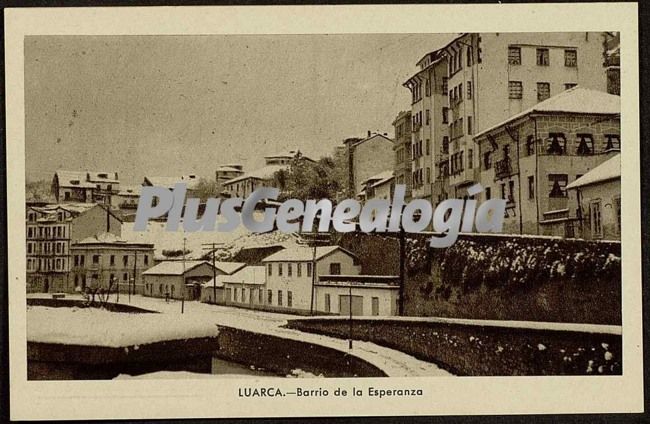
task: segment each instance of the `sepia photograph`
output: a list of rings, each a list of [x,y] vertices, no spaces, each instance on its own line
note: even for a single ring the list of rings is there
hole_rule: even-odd
[[[23,296],[25,346],[21,353],[27,383],[68,381],[123,385],[154,380],[159,387],[180,383],[231,385],[238,400],[256,398],[313,399],[353,396],[392,402],[429,402],[429,388],[398,378],[429,377],[426,384],[475,377],[512,377],[521,384],[558,377],[589,377],[580,384],[593,385],[625,376],[629,362],[624,360],[624,296],[641,288],[624,282],[625,268],[639,266],[636,254],[623,255],[624,226],[638,223],[638,210],[622,208],[622,149],[638,149],[638,136],[622,127],[625,100],[621,87],[627,55],[637,55],[635,45],[622,50],[621,27],[614,24],[604,30],[494,31],[394,31],[298,33],[73,33],[39,32],[22,36],[24,203],[22,245],[9,247],[25,266],[12,280],[10,293]],[[9,191],[22,191],[23,176],[10,180]],[[344,377],[348,392],[330,384]]]

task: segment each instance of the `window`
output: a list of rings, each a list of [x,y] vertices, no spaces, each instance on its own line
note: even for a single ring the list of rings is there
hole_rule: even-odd
[[[575,83],[565,83],[564,86],[565,90],[567,90],[577,86],[577,84]]]
[[[115,255],[110,255],[110,265],[113,266],[115,265]]]
[[[467,134],[469,135],[473,134],[473,118],[472,116],[468,116],[467,119]]]
[[[278,306],[282,306],[283,302],[283,298],[282,294],[283,294],[281,290],[278,290],[277,294],[278,298],[277,303],[278,301]]]
[[[522,99],[523,95],[523,89],[522,82],[520,81],[509,81],[508,85],[509,89],[509,98],[512,99]]]
[[[514,203],[514,181],[512,180],[511,179],[508,183],[508,203]]]
[[[563,133],[549,133],[549,137],[547,140],[547,150],[546,148],[548,154],[564,154],[566,151],[566,138]]]
[[[430,167],[427,167],[426,170],[426,178],[427,184],[430,184],[431,182],[431,171]]]
[[[529,135],[526,140],[526,154],[529,156],[534,154],[535,152],[535,143],[533,135]]]
[[[288,307],[292,307],[292,291],[287,291],[287,305]]]
[[[274,264],[268,264],[267,268],[268,276],[272,276],[272,265]]]
[[[325,304],[324,305],[325,312],[330,312],[331,310],[331,303],[330,294],[325,294],[324,301]]]
[[[549,66],[549,50],[546,48],[538,48],[536,52],[537,54],[537,65],[540,66]]]
[[[293,274],[292,264],[290,263],[288,264],[287,265],[287,274],[290,278]]]
[[[485,198],[486,200],[490,200],[491,198],[491,189],[490,187],[486,187],[485,190]]]
[[[128,265],[128,256],[124,255],[123,258],[123,265],[126,266]]]
[[[430,125],[430,110],[428,109],[426,109],[425,114],[425,123],[426,125]]]
[[[500,185],[501,191],[501,199],[505,200],[506,198],[506,185],[507,184],[503,183]]]
[[[311,263],[307,263],[307,276],[310,277],[312,276],[312,268],[313,264]]]
[[[463,99],[463,85],[461,82],[458,87],[458,93],[459,101],[462,101]]]
[[[430,81],[431,80],[427,79],[425,81],[425,94],[428,98],[431,94]]]
[[[449,137],[447,136],[443,136],[442,143],[442,151],[444,154],[448,154],[449,152]]]
[[[330,275],[340,275],[341,273],[341,264],[339,263],[330,263],[329,267]]]
[[[258,291],[258,302],[259,304],[263,304],[263,295],[264,291],[261,287]]]
[[[426,139],[425,146],[426,151],[426,155],[430,155],[430,139]]]
[[[144,264],[147,265],[149,264],[149,259],[148,255],[144,255]]]
[[[467,81],[467,99],[470,100],[472,99],[472,83],[471,81]]]
[[[129,277],[129,274],[127,273],[123,273],[123,279],[124,281],[128,281]]]
[[[100,255],[93,255],[92,260],[94,265],[95,264],[99,264],[100,259]]]
[[[239,301],[239,290],[236,286],[234,289],[234,301],[237,302]]]
[[[519,47],[509,47],[508,50],[508,63],[511,65],[521,65],[521,48]]]
[[[606,141],[606,145],[605,150],[620,150],[620,136],[616,134],[605,134]]]
[[[601,238],[603,235],[602,221],[601,204],[601,200],[596,200],[591,202],[590,207],[590,212],[592,235],[595,238]]]
[[[566,197],[566,187],[568,180],[568,174],[550,174],[548,175],[550,190],[549,197]]]
[[[273,293],[271,289],[267,290],[267,304],[272,304]]]
[[[564,52],[565,66],[568,67],[576,67],[577,65],[577,51],[575,50],[565,50]]]
[[[379,298],[377,297],[372,297],[371,302],[371,311],[373,316],[378,316],[379,314]]]
[[[492,165],[491,158],[491,153],[489,152],[485,152],[483,155],[483,164],[484,170],[486,170],[491,169]]]
[[[243,287],[242,286],[241,293],[241,302],[245,302],[246,300],[245,290],[247,290]]]
[[[283,268],[282,263],[278,263],[278,276],[282,276],[283,274]]]
[[[442,90],[443,94],[447,92],[448,90],[448,77],[442,77]]]
[[[80,258],[80,263],[79,261],[80,266],[82,266],[83,268],[85,261],[85,255],[81,255]]]
[[[528,198],[530,199],[534,199],[535,195],[534,176],[528,176]]]
[[[577,133],[578,140],[577,155],[590,155],[594,153],[594,144],[593,137],[591,134]]]
[[[297,276],[300,277],[302,276],[302,265],[303,264],[299,263],[296,265],[297,269]]]
[[[538,82],[537,85],[537,99],[538,101],[542,101],[548,99],[550,96],[550,83],[546,82]]]
[[[448,123],[448,114],[449,108],[447,107],[443,107],[442,110],[442,121],[445,125],[446,124]]]

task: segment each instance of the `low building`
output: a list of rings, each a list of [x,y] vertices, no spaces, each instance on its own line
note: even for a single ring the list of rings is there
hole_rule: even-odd
[[[264,266],[246,266],[229,275],[226,274],[217,276],[216,280],[216,284],[211,280],[203,284],[201,301],[211,303],[216,297],[216,304],[223,304],[261,308],[264,306],[265,290],[264,290],[266,279]]]
[[[225,164],[218,167],[215,172],[215,180],[217,184],[219,193],[224,190],[224,183],[234,178],[241,176],[244,172],[243,165],[239,164]]]
[[[101,203],[116,206],[120,183],[117,172],[85,171],[84,172],[76,171],[57,170],[54,175],[51,190],[57,202]]]
[[[214,277],[214,272],[218,275],[223,272],[217,269],[216,271],[208,261],[198,260],[190,260],[186,261],[164,261],[147,270],[142,273],[144,282],[144,295],[149,296],[176,299],[195,300],[200,298],[201,292],[201,285]]]
[[[231,197],[246,198],[257,189],[261,187],[271,187],[275,186],[275,176],[277,171],[283,170],[287,170],[293,160],[307,160],[313,162],[313,160],[306,156],[296,149],[281,153],[265,156],[265,166],[261,168],[248,172],[246,172],[235,178],[229,180],[223,183],[224,191]]]
[[[26,260],[27,282],[26,291],[31,292],[49,292],[53,291],[72,292],[76,286],[70,276],[72,264],[71,244],[98,233],[106,232],[121,236],[122,220],[110,210],[107,206],[89,203],[72,203],[48,205],[40,207],[30,206],[26,207]]]
[[[261,261],[266,268],[266,293],[264,301],[265,306],[305,311],[310,310],[312,303],[312,292],[316,289],[312,286],[318,282],[319,274],[340,275],[357,275],[360,271],[357,257],[350,252],[338,246],[305,247],[301,246],[282,250],[267,257]]]
[[[567,186],[569,197],[570,215],[578,222],[576,236],[586,239],[620,240],[621,236],[621,162],[619,154],[591,170]]]
[[[71,272],[74,287],[84,290],[88,287],[93,288],[99,287],[107,289],[111,286],[111,291],[118,291],[118,287],[121,292],[143,293],[142,272],[153,265],[154,245],[147,243],[141,243],[123,240],[114,234],[105,232],[83,239],[71,245],[71,253],[73,260]]]
[[[399,281],[399,276],[351,275],[320,275],[316,287],[316,294],[315,311],[331,314],[349,315],[351,311],[354,316],[393,316],[398,315]]]
[[[125,210],[135,210],[137,209],[140,192],[142,186],[122,186],[119,191],[117,195],[117,205],[120,209]]]
[[[360,200],[365,201],[376,199],[391,199],[395,184],[394,181],[393,170],[388,170],[373,176],[364,181],[363,188],[361,192],[356,195]]]

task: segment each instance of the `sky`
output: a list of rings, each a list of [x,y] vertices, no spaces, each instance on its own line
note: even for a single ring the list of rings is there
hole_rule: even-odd
[[[25,77],[26,177],[28,181],[51,179],[56,169],[117,171],[123,184],[140,184],[145,176],[170,176],[193,174],[212,179],[218,164],[241,163],[247,171],[263,166],[265,155],[296,148],[314,158],[329,154],[347,137],[363,136],[370,130],[393,135],[392,121],[400,111],[410,109],[410,93],[401,84],[416,72],[416,62],[427,53],[441,46],[453,36],[446,34],[361,34],[357,35],[153,36],[31,36],[25,38]]]

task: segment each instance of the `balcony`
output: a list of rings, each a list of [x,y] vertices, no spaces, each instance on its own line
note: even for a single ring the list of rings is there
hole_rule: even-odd
[[[507,177],[513,174],[513,169],[512,164],[510,158],[505,158],[496,162],[495,162],[494,166],[495,178],[498,179]]]

